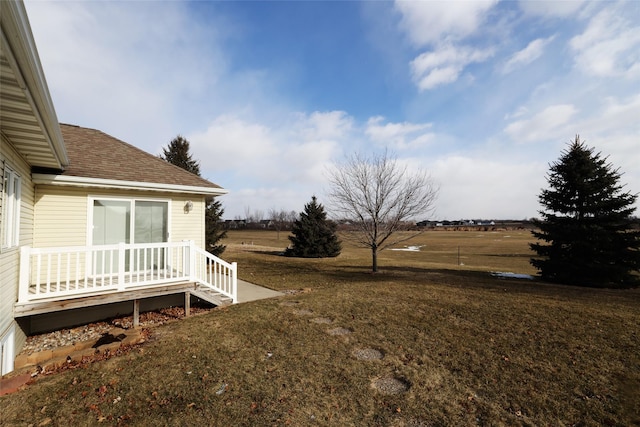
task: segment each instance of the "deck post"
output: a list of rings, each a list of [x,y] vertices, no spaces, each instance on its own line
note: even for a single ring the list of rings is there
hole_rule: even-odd
[[[118,287],[121,291],[125,290],[125,262],[126,246],[124,242],[120,242],[118,245]]]
[[[238,289],[237,282],[237,262],[233,262],[231,265],[232,277],[232,284],[231,282],[232,288],[232,303],[235,304],[238,302],[238,297],[237,293],[238,293],[237,287]]]
[[[189,291],[186,291],[185,294],[185,302],[184,306],[185,316],[186,317],[190,316],[190,299],[191,295]]]
[[[188,240],[188,251],[189,257],[188,261],[189,269],[189,281],[196,281],[196,263],[195,246],[195,242],[192,240]]]
[[[22,246],[20,249],[20,260],[19,281],[18,302],[26,302],[28,299],[29,286],[30,278],[30,246]]]
[[[133,308],[133,327],[138,329],[139,325],[139,318],[140,300],[136,299],[132,302],[134,303]]]

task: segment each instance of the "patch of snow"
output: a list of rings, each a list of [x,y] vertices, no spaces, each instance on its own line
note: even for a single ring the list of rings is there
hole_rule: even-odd
[[[533,275],[508,272],[492,272],[491,275],[496,277],[505,278],[510,278],[525,279],[532,280],[534,279]]]
[[[403,248],[393,248],[390,250],[397,251],[406,251],[419,252],[421,247],[425,246],[423,245],[419,245],[421,246],[406,246]]]

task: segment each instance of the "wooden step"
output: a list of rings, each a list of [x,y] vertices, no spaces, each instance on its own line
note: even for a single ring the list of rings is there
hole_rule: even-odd
[[[190,291],[191,295],[195,296],[212,304],[218,306],[230,305],[232,302],[231,298],[219,292],[213,290],[204,286],[198,285],[197,284],[196,288]]]

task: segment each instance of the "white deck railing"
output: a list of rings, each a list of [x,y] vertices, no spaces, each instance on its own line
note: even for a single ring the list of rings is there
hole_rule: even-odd
[[[75,247],[41,248],[21,247],[18,304],[47,300],[69,299],[77,297],[127,291],[180,282],[194,282],[220,293],[232,299],[233,303],[237,303],[237,264],[226,262],[195,246],[193,240],[176,243],[124,244]]]

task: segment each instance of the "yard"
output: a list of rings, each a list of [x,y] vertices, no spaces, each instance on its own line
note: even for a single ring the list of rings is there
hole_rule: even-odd
[[[492,232],[428,232],[411,241],[379,255],[380,273],[370,274],[370,252],[346,244],[338,258],[305,260],[279,256],[288,243],[285,234],[266,231],[230,231],[224,259],[238,262],[240,278],[274,289],[290,291],[283,297],[227,307],[152,329],[152,340],[128,354],[71,371],[40,378],[25,390],[0,398],[0,424],[5,425],[221,425],[290,425],[423,426],[446,425],[640,425],[640,292],[587,289],[550,285],[531,280],[492,276],[490,272],[535,273],[528,262],[530,233],[523,230]]]

